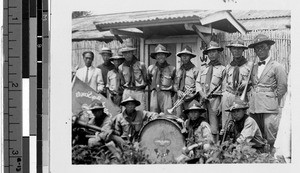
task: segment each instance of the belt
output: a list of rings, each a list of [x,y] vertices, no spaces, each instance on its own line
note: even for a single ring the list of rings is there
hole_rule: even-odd
[[[275,91],[271,88],[263,87],[255,87],[252,89],[256,92],[273,92]]]
[[[144,91],[146,87],[147,86],[137,86],[135,87],[124,87],[125,89],[137,91]]]

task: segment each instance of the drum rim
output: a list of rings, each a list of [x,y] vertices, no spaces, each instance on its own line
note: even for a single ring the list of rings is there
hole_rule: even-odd
[[[142,127],[138,134],[138,140],[140,143],[141,137],[141,135],[145,127],[152,122],[160,120],[165,120],[169,122],[174,124],[174,125],[178,127],[179,131],[182,129],[178,124],[174,123],[174,121],[170,119],[164,118],[158,118],[153,120],[152,120],[148,122],[144,125]]]

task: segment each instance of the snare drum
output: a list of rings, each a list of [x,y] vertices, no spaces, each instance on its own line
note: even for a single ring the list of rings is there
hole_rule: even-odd
[[[170,163],[176,159],[176,158],[182,154],[182,149],[185,145],[185,141],[184,137],[181,132],[182,127],[176,122],[172,120],[159,118],[151,121],[146,124],[141,130],[139,135],[139,139],[141,147],[145,149],[145,153],[148,157],[153,163]]]

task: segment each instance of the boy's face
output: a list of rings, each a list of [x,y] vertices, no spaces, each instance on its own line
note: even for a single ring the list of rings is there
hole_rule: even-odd
[[[199,118],[200,116],[200,111],[198,110],[191,110],[190,112],[189,110],[188,117],[189,119],[193,121]]]
[[[245,113],[245,109],[236,109],[232,111],[231,110],[231,114],[234,120],[238,121],[242,119]]]
[[[219,56],[219,51],[217,50],[209,50],[208,53],[207,53],[210,60],[210,61],[217,60]]]
[[[166,54],[162,53],[158,53],[156,56],[156,59],[159,64],[163,64],[166,60]]]
[[[187,54],[183,54],[180,56],[182,64],[186,64],[190,61],[191,57],[191,55]]]
[[[136,108],[136,104],[134,102],[130,101],[131,102],[127,102],[125,106],[126,110],[128,113],[132,113],[135,109]]]

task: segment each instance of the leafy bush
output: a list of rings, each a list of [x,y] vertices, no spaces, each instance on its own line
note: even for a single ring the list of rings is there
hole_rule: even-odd
[[[175,161],[171,163],[184,164],[188,163],[209,164],[216,164],[239,163],[286,163],[284,157],[273,157],[271,153],[262,153],[253,148],[251,148],[251,144],[247,143],[241,144],[235,144],[226,141],[221,145],[213,145],[209,150],[205,151],[200,148],[195,148],[195,158],[178,162]],[[118,150],[114,153],[109,150],[106,146],[98,146],[90,147],[83,145],[77,145],[73,147],[72,152],[72,163],[75,164],[150,164],[152,163],[144,153],[143,149],[139,147],[138,143],[125,145],[122,152]]]

